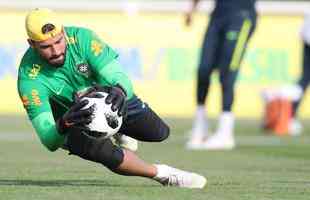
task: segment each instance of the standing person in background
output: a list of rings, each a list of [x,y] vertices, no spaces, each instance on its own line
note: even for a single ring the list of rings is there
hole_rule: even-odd
[[[216,0],[215,5],[204,40],[201,53],[200,64],[198,68],[197,94],[196,99],[197,106],[190,138],[186,145],[188,149],[203,149],[216,150],[231,149],[235,147],[234,132],[234,116],[232,112],[232,108],[234,97],[234,88],[241,63],[248,42],[255,29],[257,16],[255,8],[255,4],[256,0]],[[222,95],[222,112],[219,118],[217,130],[214,135],[208,138],[208,121],[205,109],[205,104],[206,98],[209,92],[210,80],[211,75],[215,68],[219,70]],[[192,0],[192,6],[190,10],[186,15],[186,25],[191,25],[192,20],[192,16],[195,11],[200,0]]]

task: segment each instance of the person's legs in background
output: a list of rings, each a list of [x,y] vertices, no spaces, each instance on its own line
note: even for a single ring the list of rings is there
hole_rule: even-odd
[[[207,136],[208,134],[208,120],[207,111],[205,105],[209,90],[210,83],[210,79],[212,72],[215,68],[215,63],[216,63],[219,44],[219,30],[220,28],[218,22],[220,20],[215,20],[215,18],[211,17],[211,20],[204,38],[201,55],[200,58],[200,62],[197,75],[197,83],[196,100],[197,105],[193,122],[193,126],[190,134],[190,138],[186,145],[187,149],[193,149],[198,148]]]
[[[219,59],[220,79],[222,94],[222,112],[219,117],[217,129],[214,135],[209,138],[204,143],[202,147],[203,149],[218,150],[229,150],[235,147],[234,132],[234,115],[232,112],[232,107],[234,100],[234,88],[241,62],[245,52],[247,44],[253,32],[254,32],[256,20],[255,16],[251,17],[249,14],[243,13],[238,13],[231,17],[227,17],[228,23],[223,40],[224,40]]]

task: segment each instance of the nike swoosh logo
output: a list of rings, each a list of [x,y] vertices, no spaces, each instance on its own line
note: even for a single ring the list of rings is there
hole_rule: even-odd
[[[61,88],[57,91],[56,92],[57,95],[61,94],[62,90],[63,90],[65,85],[63,84]]]

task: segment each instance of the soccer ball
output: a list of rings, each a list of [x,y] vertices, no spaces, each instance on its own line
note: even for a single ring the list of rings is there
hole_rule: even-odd
[[[111,108],[112,104],[108,104],[105,102],[106,98],[108,95],[108,93],[102,92],[97,92],[96,94],[91,97],[84,97],[80,100],[88,100],[88,104],[82,109],[86,109],[92,106],[93,106],[94,110],[91,123],[87,125],[87,128],[91,131],[95,131],[100,133],[102,137],[107,138],[111,137],[112,136],[118,132],[122,124],[123,118],[119,116],[118,117],[117,110],[113,112]]]

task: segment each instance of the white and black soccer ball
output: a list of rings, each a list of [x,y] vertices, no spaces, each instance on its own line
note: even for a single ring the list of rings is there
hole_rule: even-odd
[[[112,104],[108,104],[104,101],[108,95],[108,93],[102,92],[97,92],[97,94],[92,97],[84,97],[80,100],[88,100],[88,104],[82,109],[86,109],[92,106],[93,106],[94,110],[92,115],[92,119],[91,123],[87,125],[87,127],[90,131],[94,131],[102,133],[102,137],[107,138],[111,137],[112,136],[118,132],[122,124],[123,118],[123,117],[118,116],[117,111],[118,110],[114,111],[113,112],[111,108]]]

